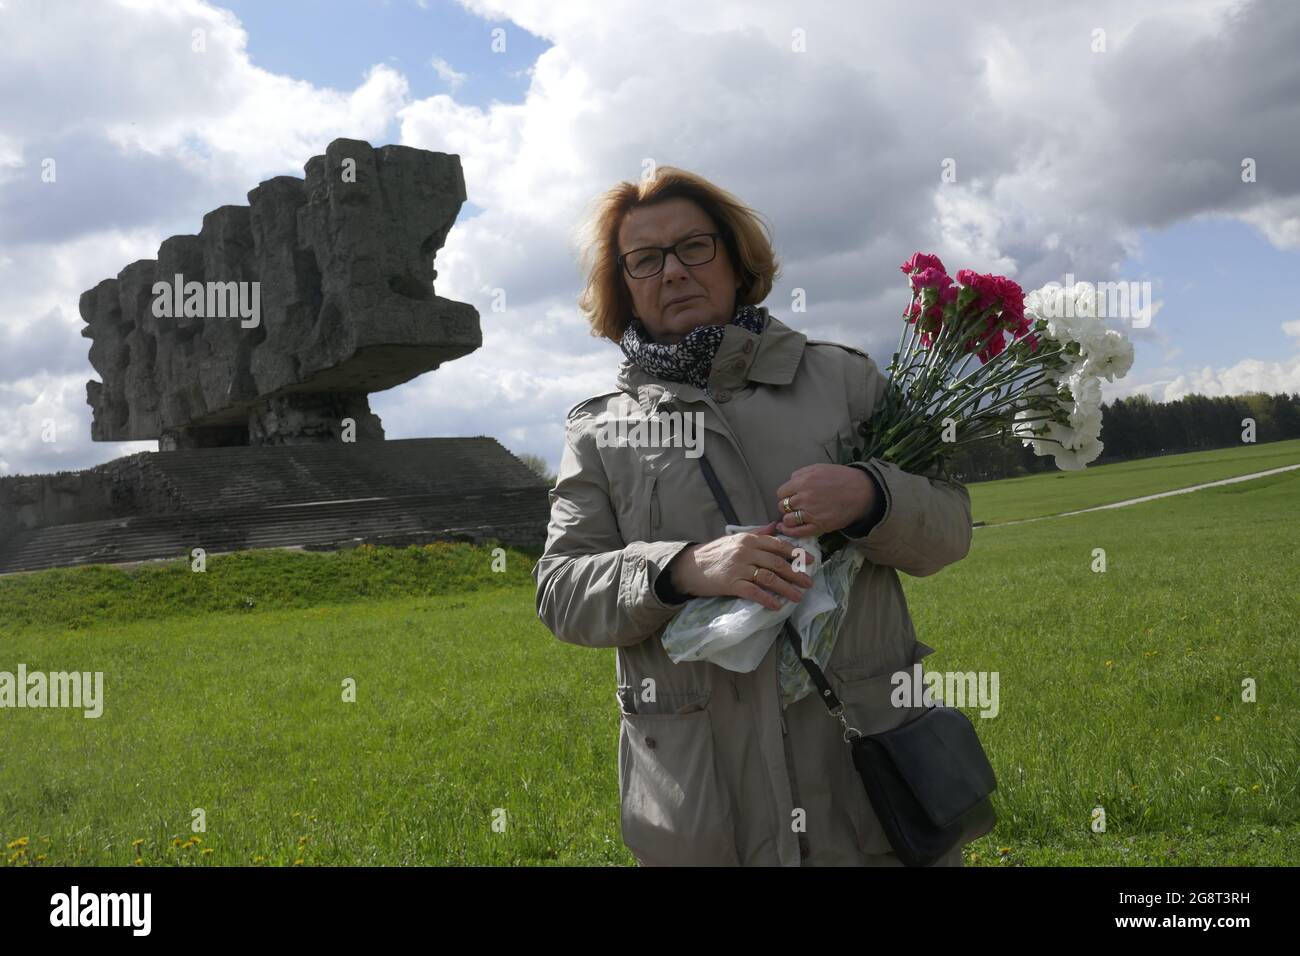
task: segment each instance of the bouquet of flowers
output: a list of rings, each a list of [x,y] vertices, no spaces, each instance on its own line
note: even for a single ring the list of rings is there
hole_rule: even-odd
[[[1101,454],[1101,378],[1113,381],[1127,373],[1134,359],[1132,344],[1122,332],[1107,328],[1099,317],[1095,291],[1085,284],[1067,287],[1051,284],[1025,295],[1019,285],[1005,277],[959,270],[954,281],[937,257],[918,252],[901,266],[912,288],[898,347],[889,366],[889,385],[870,418],[857,426],[863,442],[839,449],[840,464],[879,458],[916,474],[940,466],[956,448],[1013,435],[1040,456],[1051,454],[1061,470],[1078,470]],[[707,659],[740,671],[755,668],[789,617],[801,636],[804,655],[824,666],[833,647],[848,590],[863,560],[860,549],[844,547],[848,540],[838,531],[803,540],[777,535],[821,559],[813,564],[813,583],[798,608],[787,605],[777,612],[736,597],[691,600],[666,628],[662,643],[673,661]],[[786,704],[811,690],[812,685],[792,648],[784,645],[777,665]]]
[[[1107,328],[1099,317],[1095,291],[1087,283],[1064,287],[1052,283],[1025,296],[1018,284],[1004,277],[959,270],[954,283],[937,257],[918,252],[899,268],[909,277],[912,295],[904,314],[899,346],[888,369],[891,382],[872,417],[858,426],[864,445],[840,450],[841,464],[878,457],[918,474],[940,464],[958,447],[1015,435],[1040,456],[1051,454],[1062,470],[1079,470],[1101,453],[1101,377],[1113,382],[1127,373],[1133,362],[1134,348],[1123,332]]]

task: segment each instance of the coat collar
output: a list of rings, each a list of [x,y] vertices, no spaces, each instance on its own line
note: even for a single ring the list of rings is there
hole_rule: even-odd
[[[766,322],[762,334],[753,333],[736,324],[728,324],[711,366],[708,383],[710,391],[737,390],[752,382],[786,386],[793,380],[808,338],[773,317],[766,307],[758,306]],[[655,406],[678,399],[687,402],[703,401],[706,397],[704,390],[687,383],[675,382],[651,375],[626,357],[617,372],[616,383],[620,390],[636,398],[647,413]]]

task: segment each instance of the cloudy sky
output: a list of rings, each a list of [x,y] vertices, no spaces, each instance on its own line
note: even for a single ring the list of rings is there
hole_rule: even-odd
[[[638,179],[646,161],[683,166],[716,181],[762,212],[772,225],[783,272],[766,304],[776,316],[813,337],[850,343],[888,359],[906,292],[898,264],[916,249],[938,253],[949,267],[1007,273],[1028,289],[1072,275],[1081,280],[1150,283],[1154,304],[1149,328],[1131,330],[1139,356],[1131,374],[1105,395],[1300,391],[1300,59],[1300,3],[1227,0],[1120,0],[1067,5],[1020,2],[651,2],[640,0],[316,0],[0,0],[0,475],[84,468],[156,443],[92,443],[84,383],[95,377],[77,309],[79,294],[138,258],[152,258],[165,236],[198,232],[203,214],[278,174],[302,175],[302,165],[339,135],[459,154],[470,198],[437,261],[439,294],[477,306],[485,340],[482,350],[371,400],[390,437],[487,435],[558,465],[564,413],[574,402],[612,387],[621,352],[590,334],[574,301],[582,286],[574,234],[588,202],[615,182]],[[493,289],[506,290],[507,311],[491,311]],[[791,312],[792,290],[805,290],[807,311]],[[53,158],[56,181],[42,182],[43,161]],[[41,441],[44,422],[54,421],[56,441]],[[193,30],[204,30],[205,50],[194,51]]]

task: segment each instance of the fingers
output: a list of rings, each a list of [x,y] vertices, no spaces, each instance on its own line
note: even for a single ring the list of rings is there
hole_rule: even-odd
[[[795,559],[797,547],[770,534],[762,534],[758,532],[751,532],[743,543],[746,548],[754,548],[772,553],[784,558],[787,563],[791,562]],[[813,556],[804,552],[806,562],[811,563]],[[779,529],[779,533],[790,533],[783,527]],[[773,526],[780,522],[772,522]],[[755,561],[751,563],[759,563]]]
[[[781,606],[780,598],[796,603],[800,601],[806,589],[814,584],[811,576],[794,568],[790,562],[793,558],[793,547],[770,537],[756,536],[758,541],[747,546],[740,553],[741,567],[749,571],[748,576],[736,579],[737,595],[757,601],[772,610],[779,610]],[[779,549],[772,549],[771,544],[780,545]]]
[[[783,599],[797,603],[814,581],[809,574],[795,569],[792,564],[802,549],[773,535],[783,532],[780,519],[776,519],[750,532],[742,532],[732,536],[735,549],[732,561],[728,562],[735,571],[728,576],[725,592],[754,601],[772,610],[780,610]],[[811,565],[815,557],[802,551],[805,566]]]
[[[805,588],[797,586],[790,579],[790,575],[805,577],[791,570],[790,565],[784,565],[784,569],[760,566],[757,575],[747,579],[748,583],[763,591],[764,603],[774,610],[779,609],[781,603],[777,598],[783,598],[792,603],[798,603],[803,597]]]
[[[794,523],[794,510],[783,518],[779,527],[779,532],[794,537],[800,537],[819,536],[821,532],[820,526],[809,520],[806,512],[800,511],[800,517],[803,523]]]
[[[758,550],[748,556],[749,563],[760,568],[757,579],[760,584],[764,582],[764,571],[770,571],[782,579],[800,588],[807,588],[812,586],[813,581],[810,575],[793,567],[792,560],[766,550]]]
[[[775,595],[753,583],[746,581],[737,581],[736,589],[733,593],[738,597],[751,600],[773,611],[780,610],[781,602]],[[760,572],[760,576],[771,573],[765,570]]]

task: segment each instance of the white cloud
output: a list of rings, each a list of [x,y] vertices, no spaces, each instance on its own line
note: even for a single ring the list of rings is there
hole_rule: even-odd
[[[466,73],[455,70],[444,58],[435,56],[431,61],[431,65],[442,80],[448,84],[453,90],[457,89],[469,78]]]
[[[1207,366],[1186,376],[1179,376],[1164,388],[1164,401],[1173,401],[1193,393],[1211,396],[1230,396],[1258,392],[1272,393],[1300,393],[1300,355],[1286,360],[1272,362],[1253,359],[1244,360],[1229,367],[1216,369]]]
[[[390,67],[378,65],[350,92],[323,88],[258,68],[248,58],[245,33],[232,14],[197,0],[133,0],[116,4],[15,3],[0,18],[0,86],[6,105],[0,116],[0,355],[0,451],[8,471],[27,473],[83,466],[153,446],[155,442],[92,444],[85,383],[94,377],[77,307],[80,294],[137,259],[153,257],[166,235],[198,232],[203,213],[225,203],[242,203],[256,183],[277,174],[301,175],[304,162],[338,136],[380,138],[408,100],[407,81]],[[57,160],[56,182],[41,183],[41,160],[48,156]],[[57,425],[57,443],[41,441],[46,420]]]
[[[620,354],[611,343],[592,341],[573,301],[581,286],[572,234],[588,202],[613,183],[640,177],[645,159],[695,169],[758,208],[773,223],[784,273],[768,304],[796,327],[875,350],[894,347],[902,288],[896,265],[916,248],[939,253],[950,267],[1007,272],[1031,288],[1069,273],[1101,282],[1138,249],[1139,231],[1205,215],[1234,216],[1255,225],[1280,248],[1296,248],[1300,230],[1300,173],[1291,168],[1300,111],[1292,96],[1297,14],[1288,8],[1252,11],[1234,0],[1105,0],[1088,6],[944,3],[922,18],[903,0],[875,4],[736,2],[556,4],[540,0],[461,0],[471,12],[551,41],[531,68],[524,102],[470,106],[445,93],[412,101],[405,76],[381,63],[353,89],[325,89],[259,68],[248,59],[245,33],[232,14],[197,0],[138,0],[117,6],[28,3],[9,5],[0,21],[0,91],[20,90],[0,119],[0,317],[10,337],[41,344],[22,353],[23,368],[49,353],[47,397],[63,420],[80,420],[87,455],[89,411],[80,390],[52,385],[73,372],[52,353],[84,360],[87,341],[77,337],[76,296],[175,232],[196,232],[201,215],[278,173],[300,175],[303,162],[339,134],[377,140],[397,125],[404,144],[460,154],[469,199],[485,212],[452,228],[438,261],[438,294],[474,303],[482,315],[484,348],[372,401],[391,435],[468,434],[528,435],[523,447],[555,464],[566,407],[611,385]],[[1153,371],[1161,391],[1290,381],[1295,363],[1241,363],[1223,369]],[[15,468],[42,460],[26,425],[0,445],[0,455]],[[60,158],[60,184],[42,193],[29,179],[50,149]],[[1173,357],[1188,342],[1154,326],[1133,336],[1160,345]],[[31,404],[0,373],[0,416]],[[1259,161],[1259,183],[1242,184],[1238,175],[1239,143]],[[467,76],[440,58],[431,63],[455,93]],[[790,289],[808,292],[810,312],[789,315]],[[1092,28],[1106,25],[1108,52],[1091,52]],[[957,160],[957,183],[939,182],[944,157]],[[508,310],[491,312],[494,290],[505,290]],[[204,53],[191,49],[195,28],[206,30]]]
[[[1286,199],[1267,201],[1242,213],[1241,218],[1245,221],[1260,228],[1272,244],[1283,249],[1300,249],[1300,197],[1290,197]]]
[[[1175,401],[1192,394],[1211,396],[1235,396],[1258,392],[1273,394],[1285,393],[1289,394],[1300,393],[1300,354],[1277,361],[1245,359],[1228,366],[1217,367],[1207,366],[1190,370],[1165,367],[1150,370],[1145,382],[1122,379],[1115,383],[1103,383],[1103,400],[1108,402],[1136,394],[1146,394],[1155,401],[1166,402]]]

